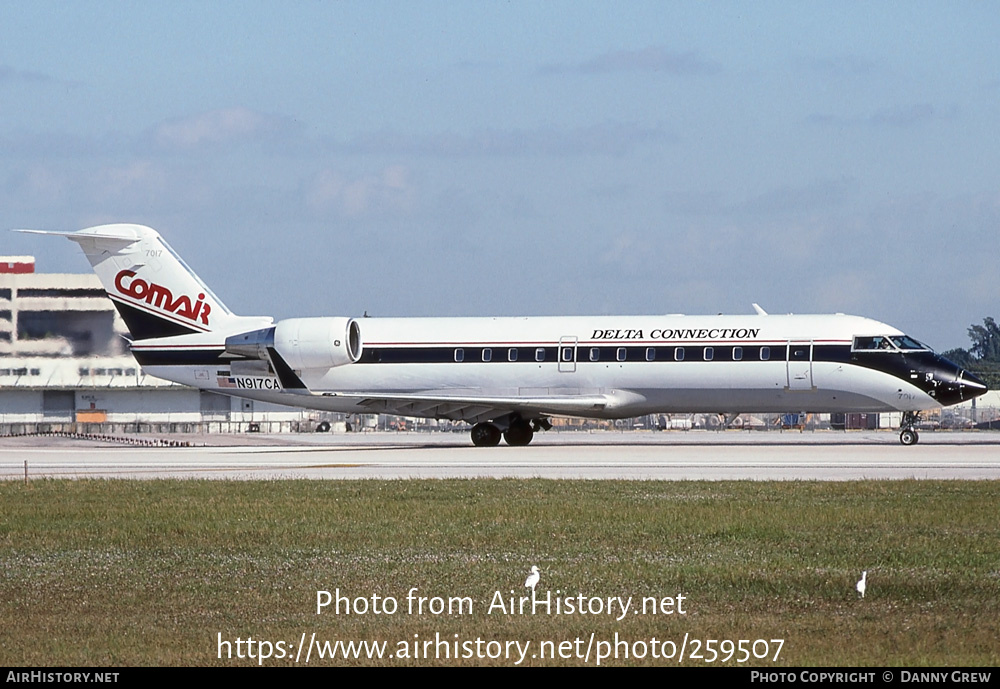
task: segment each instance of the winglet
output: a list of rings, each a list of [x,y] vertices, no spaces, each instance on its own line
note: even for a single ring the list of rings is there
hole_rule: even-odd
[[[764,316],[768,315],[767,312],[756,303],[751,304],[758,315]]]

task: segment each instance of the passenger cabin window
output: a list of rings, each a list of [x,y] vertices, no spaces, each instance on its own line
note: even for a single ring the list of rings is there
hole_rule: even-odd
[[[645,357],[647,361],[653,361],[655,358],[655,349],[651,347],[646,349]]]
[[[770,348],[766,346],[760,348],[760,361],[766,361],[770,359]]]
[[[563,362],[569,362],[573,361],[573,348],[569,347],[564,347],[561,351],[561,357]]]
[[[460,348],[456,348],[454,352],[454,362],[460,362],[464,361],[464,349]]]
[[[492,352],[490,348],[484,348],[482,352],[482,360],[485,362],[490,362],[492,358]]]
[[[704,361],[712,361],[714,357],[714,351],[713,347],[706,347],[704,350]]]
[[[617,357],[617,361],[622,362],[626,361],[626,348],[622,347],[618,347],[616,355]]]
[[[685,351],[683,347],[675,348],[674,356],[676,361],[683,361],[685,357]]]
[[[536,348],[535,353],[535,359],[538,363],[544,361],[545,357],[545,348]]]
[[[589,357],[590,361],[595,362],[599,361],[600,355],[600,349],[595,347],[590,349],[589,353]]]
[[[743,356],[743,348],[738,346],[733,348],[733,360],[738,361],[742,360]]]
[[[510,348],[508,351],[508,361],[513,362],[517,361],[517,348]]]

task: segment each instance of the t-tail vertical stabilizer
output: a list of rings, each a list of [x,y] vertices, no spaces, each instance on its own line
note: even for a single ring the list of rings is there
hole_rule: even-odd
[[[27,232],[64,236],[80,245],[122,317],[134,340],[143,340],[201,333],[234,333],[268,326],[273,319],[264,317],[242,317],[234,315],[154,229],[136,224],[109,224],[71,232],[23,230]]]

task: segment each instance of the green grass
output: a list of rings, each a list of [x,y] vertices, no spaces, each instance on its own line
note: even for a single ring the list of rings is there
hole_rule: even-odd
[[[786,639],[777,662],[751,659],[751,665],[996,665],[1000,660],[1000,537],[996,482],[635,482],[520,480],[219,482],[213,481],[44,481],[0,484],[0,665],[231,665],[255,662],[217,657],[218,633],[235,647],[236,638],[298,643],[303,633],[324,640],[385,640],[393,652],[397,642],[434,638],[532,641],[532,652],[541,640],[628,639]],[[685,596],[686,615],[629,615],[620,622],[608,615],[487,615],[494,593],[522,595],[524,578],[533,563],[543,570],[538,594],[609,596]],[[400,604],[395,615],[316,614],[316,591],[338,589],[350,597],[393,596]],[[473,599],[472,615],[407,615],[406,594],[414,586],[422,596],[467,596]],[[383,664],[513,664],[508,659],[395,660]],[[868,569],[868,596],[859,601],[853,587],[862,569]],[[582,664],[582,659],[529,659],[524,664]],[[607,664],[663,664],[649,657],[611,660]],[[289,665],[291,661],[271,659],[267,665]]]

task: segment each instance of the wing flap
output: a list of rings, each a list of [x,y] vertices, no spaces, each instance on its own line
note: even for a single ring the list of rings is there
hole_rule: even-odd
[[[508,395],[483,395],[440,392],[416,393],[394,392],[321,392],[310,389],[274,348],[269,346],[267,352],[282,387],[286,393],[309,395],[342,400],[377,413],[468,421],[472,423],[495,419],[507,414],[518,413],[528,416],[558,415],[592,417],[602,416],[605,410],[627,406],[645,401],[642,396],[634,392],[618,390],[603,394],[560,394],[512,396]]]
[[[349,400],[376,413],[386,413],[410,416],[441,418],[474,422],[491,419],[514,412],[533,415],[597,416],[611,404],[610,395],[556,395],[521,397],[497,396],[457,396],[442,394],[378,393],[320,393],[324,396]]]

